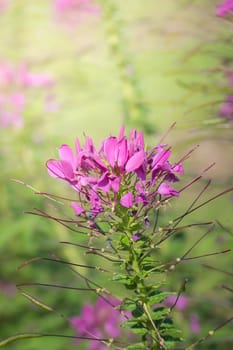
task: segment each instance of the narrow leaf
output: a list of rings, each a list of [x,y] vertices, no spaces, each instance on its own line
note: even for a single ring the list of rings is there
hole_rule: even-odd
[[[35,305],[47,311],[54,312],[56,311],[51,307],[50,306],[45,304],[36,298],[25,292],[20,291],[20,293]]]
[[[0,342],[0,347],[3,347],[9,344],[18,340],[30,338],[36,338],[44,336],[42,334],[30,333],[22,333],[24,334],[20,334],[13,336],[9,337],[1,341]]]

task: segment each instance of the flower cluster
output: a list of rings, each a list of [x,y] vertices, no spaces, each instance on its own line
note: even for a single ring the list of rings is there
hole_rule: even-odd
[[[0,125],[4,128],[12,125],[17,128],[21,128],[23,125],[23,113],[26,103],[26,89],[39,88],[53,85],[52,79],[48,75],[44,74],[39,74],[30,72],[24,63],[18,66],[14,66],[8,62],[0,62],[0,85],[1,89],[0,98]]]
[[[217,15],[221,17],[225,17],[229,15],[229,14],[233,14],[233,0],[225,0],[219,4],[217,4]]]
[[[122,127],[118,137],[111,136],[104,140],[99,150],[96,149],[91,139],[87,137],[84,147],[80,146],[79,140],[76,141],[76,153],[68,145],[64,144],[60,147],[59,152],[60,160],[50,159],[47,163],[47,168],[50,175],[57,178],[67,181],[78,194],[77,201],[72,202],[72,206],[77,216],[90,214],[94,217],[104,211],[117,212],[119,207],[131,209],[136,212],[143,207],[152,206],[162,197],[171,197],[180,195],[169,183],[179,181],[177,175],[183,173],[183,168],[181,162],[173,164],[169,162],[171,151],[166,145],[162,144],[156,146],[148,150],[145,149],[143,134],[132,130],[128,139],[124,134],[124,127]]]
[[[75,316],[70,319],[70,325],[75,329],[77,337],[83,337],[92,338],[87,345],[89,345],[88,350],[107,350],[107,346],[105,346],[103,342],[102,342],[97,339],[104,339],[117,338],[121,336],[122,332],[120,328],[121,324],[125,319],[119,310],[114,308],[122,303],[115,298],[111,297],[106,298],[98,298],[95,304],[84,304],[80,316]]]

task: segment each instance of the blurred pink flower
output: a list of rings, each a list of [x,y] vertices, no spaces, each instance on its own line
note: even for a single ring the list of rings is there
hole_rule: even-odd
[[[191,332],[194,334],[198,334],[200,332],[201,328],[198,316],[196,315],[198,314],[191,314],[190,317],[190,324]]]
[[[24,65],[20,66],[17,72],[19,84],[26,87],[30,87],[37,88],[49,86],[53,84],[53,80],[47,74],[41,73],[33,73],[28,70],[26,66],[27,65]]]
[[[22,128],[24,123],[23,120],[23,114],[26,103],[27,89],[32,89],[46,87],[50,87],[54,82],[52,78],[48,75],[43,73],[36,73],[32,72],[28,69],[26,64],[15,65],[11,63],[3,60],[0,64],[0,86],[1,90],[0,99],[0,126],[4,128],[9,126],[13,126],[17,128]],[[49,100],[48,97],[45,101],[45,106],[47,109],[47,111],[55,111],[58,107],[51,98]]]
[[[101,342],[94,339],[103,339],[118,338],[122,332],[120,328],[120,325],[125,319],[119,310],[117,310],[114,308],[122,303],[120,301],[112,297],[104,298],[98,298],[95,304],[84,304],[80,316],[75,316],[70,319],[70,324],[75,330],[77,336],[83,337],[87,337],[92,338],[89,342],[88,350],[107,350],[108,347]],[[130,316],[130,312],[126,312],[127,316]],[[78,344],[81,340],[77,340]]]
[[[184,296],[179,296],[178,301],[177,299],[177,295],[170,295],[169,298],[168,296],[164,302],[165,304],[166,305],[170,307],[174,305],[175,304],[175,308],[178,310],[183,311],[188,307],[188,298]],[[177,302],[175,301],[177,300]],[[175,303],[176,302],[176,305]]]
[[[100,10],[94,0],[54,0],[54,6],[55,12],[59,17],[59,18],[67,23],[72,25],[76,25],[79,23],[83,16],[90,15],[95,15],[99,14]]]
[[[8,62],[0,62],[0,85],[3,86],[10,84],[12,84],[14,81],[14,76],[15,74],[14,69],[12,64]]]
[[[3,129],[10,126],[14,126],[16,128],[22,128],[24,123],[23,120],[22,114],[25,104],[25,98],[24,94],[20,93],[16,93],[8,95],[0,94],[0,125]]]
[[[233,0],[225,0],[221,2],[222,3],[217,4],[217,15],[221,17],[225,17],[230,14],[233,14]]]
[[[28,69],[26,64],[14,65],[8,62],[0,62],[0,85],[4,87],[11,85],[16,86],[20,88],[26,87],[39,88],[49,86],[54,83],[53,79],[49,75],[42,73],[33,73]]]

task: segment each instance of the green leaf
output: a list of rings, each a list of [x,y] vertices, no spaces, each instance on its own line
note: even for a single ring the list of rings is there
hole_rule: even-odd
[[[0,347],[3,347],[9,344],[18,340],[26,339],[31,338],[36,338],[44,336],[42,334],[28,333],[22,333],[24,334],[20,334],[13,336],[9,337],[1,341],[0,342]]]
[[[154,268],[156,264],[155,260],[150,257],[147,257],[143,259],[140,264],[141,264],[141,265],[145,271],[146,271],[150,270]],[[157,269],[156,271],[158,272]]]
[[[123,309],[130,310],[130,311],[134,310],[137,306],[137,300],[130,299],[126,298],[123,302],[122,305]]]
[[[134,290],[136,290],[134,289],[138,286],[137,285],[134,281],[130,281],[130,279],[126,284],[125,282],[125,286],[127,289]]]
[[[143,323],[142,325],[142,321],[145,321],[145,318],[144,320],[138,319],[131,319],[133,318],[129,319],[123,323],[121,325],[122,328],[131,328],[129,329],[136,328],[144,328]]]
[[[142,316],[144,314],[144,310],[143,307],[142,307],[138,305],[137,305],[135,309],[132,311],[132,315],[137,318],[138,317]]]
[[[171,349],[171,350],[175,348],[174,347],[176,343],[176,341],[168,340],[170,341],[166,340],[165,341],[165,345],[168,350]],[[179,349],[182,350],[184,349]]]
[[[129,278],[128,277],[128,276],[121,274],[115,274],[112,276],[112,280],[115,281],[125,283],[127,282]]]
[[[181,331],[175,328],[174,327],[172,324],[169,324],[163,323],[163,327],[161,327],[159,328],[160,334],[164,337],[168,337],[170,341],[172,338],[172,340],[177,341],[181,340]]]
[[[156,321],[160,320],[165,318],[168,314],[169,309],[164,307],[163,307],[153,310],[152,315],[153,320]]]
[[[35,305],[47,311],[54,312],[56,311],[51,307],[49,305],[45,304],[38,299],[25,292],[21,291],[20,290],[21,295],[22,295],[32,302]]]
[[[144,335],[148,333],[148,329],[141,327],[133,327],[132,326],[131,331],[136,334]]]
[[[120,241],[118,245],[118,249],[123,250],[129,250],[130,245],[130,241],[128,237],[126,236],[124,236],[120,238]]]
[[[152,295],[149,298],[149,304],[151,305],[159,303],[163,301],[169,296],[173,294],[175,294],[177,293],[165,292],[154,291]]]

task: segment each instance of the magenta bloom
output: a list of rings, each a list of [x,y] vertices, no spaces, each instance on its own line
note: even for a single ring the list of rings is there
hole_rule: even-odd
[[[113,308],[117,306],[121,303],[118,299],[108,297],[108,299],[98,298],[95,304],[84,304],[80,316],[75,316],[70,319],[70,324],[75,330],[77,336],[86,337],[92,338],[94,340],[90,340],[88,350],[107,350],[107,346],[103,343],[94,339],[103,339],[118,338],[121,334],[120,324],[125,320],[124,316],[122,315],[120,311]],[[127,316],[129,316],[129,312],[127,312]],[[77,342],[80,343],[79,339]]]
[[[128,139],[124,134],[124,127],[122,127],[118,136],[111,136],[103,141],[99,150],[96,149],[91,139],[88,136],[83,147],[81,147],[79,140],[76,140],[76,148],[74,152],[68,145],[64,144],[59,148],[59,160],[52,159],[48,160],[47,165],[48,172],[52,177],[59,178],[68,182],[77,193],[77,202],[73,202],[72,206],[77,216],[85,215],[90,212],[95,216],[103,212],[118,212],[119,207],[125,207],[135,213],[150,204],[151,205],[158,200],[164,197],[176,197],[180,194],[168,183],[180,181],[176,175],[183,174],[183,168],[180,162],[172,164],[169,161],[171,150],[166,148],[166,145],[160,145],[148,150],[145,149],[143,134],[132,130]]]
[[[217,4],[217,15],[221,17],[225,17],[230,14],[233,14],[233,0],[225,0],[223,1],[219,4]]]

